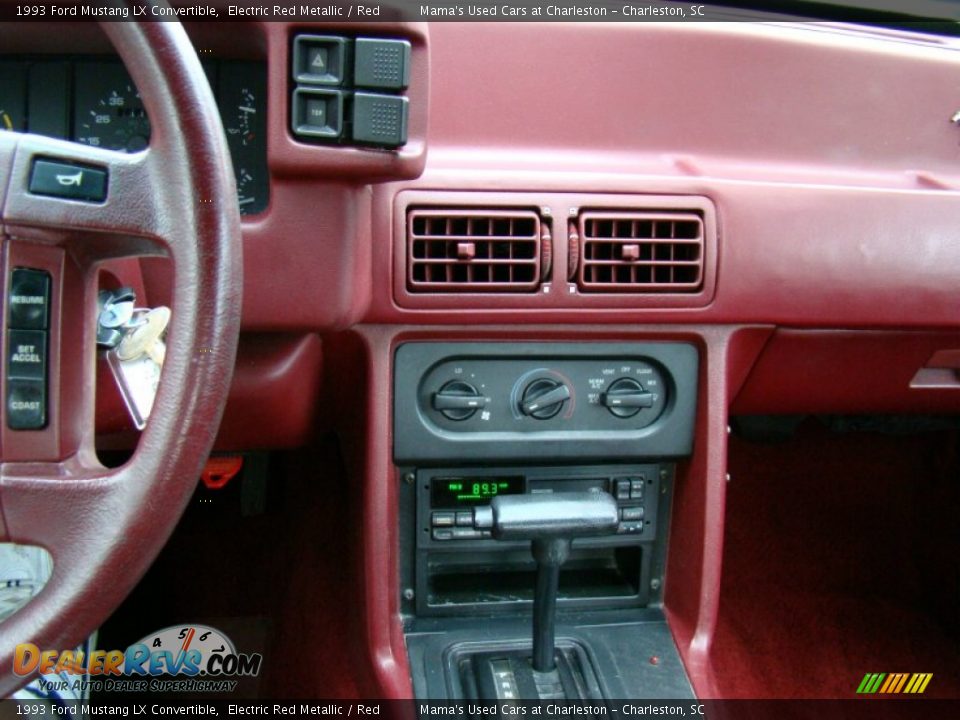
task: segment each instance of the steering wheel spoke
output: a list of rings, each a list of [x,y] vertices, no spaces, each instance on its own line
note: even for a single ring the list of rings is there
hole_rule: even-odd
[[[43,546],[56,556],[64,543],[69,544],[79,530],[78,524],[88,522],[90,517],[109,505],[109,496],[115,489],[118,479],[122,473],[109,470],[96,463],[84,464],[76,456],[66,461],[55,463],[7,463],[0,467],[0,503],[4,523],[0,540]]]
[[[166,215],[159,210],[166,206],[166,194],[155,157],[159,154],[150,148],[133,155],[30,134],[10,134],[14,148],[5,152],[0,145],[0,163],[5,153],[10,167],[2,215],[8,235],[21,240],[34,240],[56,244],[74,238],[82,239],[94,254],[113,255],[125,246],[132,253],[142,253],[146,248],[133,239],[167,242],[170,230]],[[88,243],[91,235],[100,238],[100,242]]]

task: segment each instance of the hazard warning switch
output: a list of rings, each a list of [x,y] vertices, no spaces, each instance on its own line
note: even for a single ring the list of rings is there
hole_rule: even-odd
[[[311,35],[299,35],[294,38],[293,59],[293,78],[298,83],[331,86],[342,86],[347,75],[347,64],[349,39],[343,37]]]

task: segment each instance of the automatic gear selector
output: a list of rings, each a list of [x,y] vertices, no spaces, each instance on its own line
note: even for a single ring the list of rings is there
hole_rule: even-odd
[[[595,491],[502,496],[495,497],[490,505],[477,507],[473,509],[474,528],[480,530],[491,530],[493,538],[500,540],[532,540],[532,552],[537,565],[537,575],[534,599],[533,644],[533,669],[539,672],[554,671],[554,631],[559,572],[561,566],[569,556],[571,542],[573,538],[616,534],[619,520],[619,510],[616,502],[607,492]]]

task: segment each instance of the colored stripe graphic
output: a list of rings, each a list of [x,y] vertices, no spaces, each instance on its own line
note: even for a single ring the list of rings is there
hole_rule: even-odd
[[[929,684],[933,674],[929,673],[866,673],[857,688],[856,694],[922,694]]]
[[[900,693],[908,678],[908,673],[899,673],[899,680],[895,688],[892,689],[891,692]]]

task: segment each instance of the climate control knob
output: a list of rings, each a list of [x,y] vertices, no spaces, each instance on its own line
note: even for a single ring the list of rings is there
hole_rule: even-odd
[[[541,378],[532,381],[524,388],[520,402],[520,409],[523,414],[541,420],[553,418],[562,410],[564,404],[571,396],[569,387],[560,381],[550,378]]]
[[[633,417],[643,409],[653,407],[654,402],[652,394],[646,391],[637,380],[627,377],[622,377],[611,383],[606,392],[601,394],[601,403],[615,416],[621,418]]]
[[[468,419],[474,415],[478,409],[482,408],[489,404],[490,399],[481,395],[477,388],[467,382],[460,380],[453,380],[444,384],[434,395],[432,401],[432,408],[440,413],[445,417],[451,420],[459,421]]]

